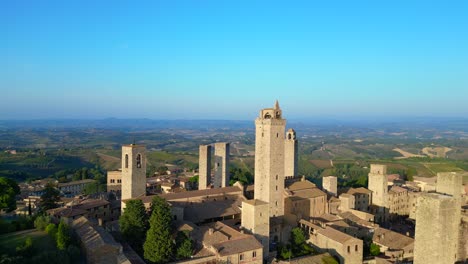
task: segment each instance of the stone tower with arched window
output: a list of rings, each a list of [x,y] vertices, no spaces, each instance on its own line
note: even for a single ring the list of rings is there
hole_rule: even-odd
[[[269,203],[269,217],[284,216],[284,201],[283,196],[285,180],[285,172],[284,168],[285,162],[285,130],[286,120],[282,118],[282,112],[277,101],[274,107],[261,110],[259,116],[255,121],[256,128],[255,151],[255,182],[254,193],[255,199]]]
[[[124,200],[144,196],[146,195],[146,149],[144,145],[129,144],[131,145],[122,145],[122,183],[121,192],[122,194],[121,199]],[[121,204],[124,206],[124,203]]]
[[[297,175],[297,164],[298,158],[297,154],[298,142],[296,137],[296,133],[293,129],[289,129],[286,134],[285,145],[285,176],[288,177],[296,177]]]

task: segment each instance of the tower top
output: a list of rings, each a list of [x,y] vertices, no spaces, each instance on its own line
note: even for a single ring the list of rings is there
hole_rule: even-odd
[[[276,110],[280,109],[279,103],[278,100],[276,100],[274,108]]]
[[[266,108],[261,110],[260,112],[259,119],[282,119],[282,111],[280,108],[278,100],[277,99],[273,108]]]

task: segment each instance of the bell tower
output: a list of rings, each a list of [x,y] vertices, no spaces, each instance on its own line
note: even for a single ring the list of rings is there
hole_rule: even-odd
[[[144,196],[146,195],[146,149],[144,145],[129,144],[131,145],[122,145],[122,200],[134,198]],[[124,206],[124,203],[121,205]]]
[[[298,158],[297,154],[298,142],[296,138],[296,133],[294,129],[289,129],[286,134],[285,145],[285,176],[288,177],[296,177],[297,175],[297,164]]]
[[[284,153],[285,147],[285,132],[286,120],[282,118],[282,112],[277,100],[274,107],[261,110],[259,116],[255,121],[256,128],[255,151],[255,199],[269,203],[269,217],[284,216],[284,201],[283,197],[285,177],[284,165],[285,163],[285,157]]]

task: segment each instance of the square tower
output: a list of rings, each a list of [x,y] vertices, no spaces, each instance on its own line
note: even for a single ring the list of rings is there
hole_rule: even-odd
[[[214,156],[215,162],[215,174],[214,178],[213,183],[214,188],[227,187],[229,186],[229,179],[230,181],[229,172],[229,160],[230,148],[230,144],[225,142],[219,142],[215,144],[215,158]]]
[[[285,130],[286,120],[282,118],[282,112],[279,106],[278,101],[273,108],[268,108],[260,111],[260,115],[255,121],[256,128],[255,151],[255,174],[254,197],[256,199],[269,203],[269,211],[270,217],[280,216],[284,215],[284,201],[283,197],[285,178],[284,166],[285,164],[284,150],[285,144]]]
[[[416,214],[416,223],[414,253],[414,264],[439,263],[453,263],[457,260],[459,228],[460,222],[460,208],[456,198],[446,195],[435,193],[424,193],[418,199]]]
[[[456,198],[461,198],[462,191],[463,185],[463,173],[455,172],[445,172],[441,173],[437,173],[437,177],[436,192],[440,193],[454,196]]]
[[[269,252],[269,243],[270,225],[269,208],[269,204],[263,201],[253,199],[255,200],[242,201],[242,211],[241,226],[256,237],[263,246],[264,259],[266,258]]]
[[[212,147],[209,145],[200,145],[199,148],[199,184],[198,189],[201,190],[207,189],[209,185],[211,182],[211,151]]]
[[[387,170],[387,166],[383,165],[371,164],[370,172],[368,176],[368,189],[372,191],[372,204],[382,207],[387,207],[388,199],[388,187]]]
[[[333,176],[326,176],[328,177],[323,177],[322,186],[324,191],[333,196],[336,196],[337,194],[337,177]]]
[[[146,149],[144,145],[131,144],[122,146],[122,200],[134,198],[144,196],[146,195]]]
[[[285,177],[296,177],[297,175],[297,166],[298,156],[297,151],[298,147],[298,143],[295,130],[291,129],[289,129],[286,134],[285,145]]]

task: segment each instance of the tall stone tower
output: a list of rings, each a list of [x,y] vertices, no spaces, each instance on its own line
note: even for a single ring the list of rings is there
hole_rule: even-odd
[[[379,206],[386,207],[388,202],[388,187],[387,170],[387,166],[383,165],[371,164],[370,172],[368,176],[368,189],[372,191],[372,204]]]
[[[219,142],[215,144],[215,175],[213,184],[215,188],[225,187],[229,186],[229,164],[230,144],[223,142]]]
[[[284,140],[286,120],[282,118],[282,112],[277,101],[274,107],[261,110],[260,115],[255,121],[256,129],[255,156],[255,182],[254,193],[255,199],[269,203],[269,213],[270,217],[280,216],[284,215],[284,201],[283,197],[285,176],[284,169],[285,159],[284,154],[285,138]]]
[[[129,144],[131,145],[122,145],[122,192],[121,199],[124,200],[144,196],[146,195],[146,149],[144,145]],[[122,203],[122,208],[124,208],[124,203]]]
[[[438,173],[437,176],[436,192],[443,194],[451,195],[458,199],[459,198],[461,198],[463,182],[463,175],[462,173],[452,172],[444,172],[442,173]]]
[[[323,177],[322,186],[324,191],[333,196],[337,196],[337,177],[333,176],[326,176],[328,177]]]
[[[291,177],[296,177],[297,175],[297,165],[298,157],[297,153],[298,147],[298,142],[296,137],[296,133],[293,129],[289,129],[286,134],[285,145],[285,176],[288,177],[293,176]]]
[[[460,220],[460,208],[456,198],[446,195],[435,193],[424,193],[419,197],[417,205],[416,214],[415,244],[414,247],[414,264],[439,263],[455,263],[458,257],[458,240]]]
[[[263,247],[264,258],[266,258],[269,252],[269,243],[270,225],[269,208],[269,204],[263,201],[253,199],[255,200],[242,201],[242,217],[241,221],[242,227],[255,236],[261,243]]]
[[[209,145],[200,145],[199,148],[199,184],[198,189],[201,190],[207,189],[208,186],[211,182],[211,146]]]
[[[384,165],[371,164],[370,172],[368,176],[368,189],[372,191],[372,203],[376,208],[375,214],[376,222],[383,223],[388,219],[389,206],[388,203],[388,188],[387,167],[388,166]]]

